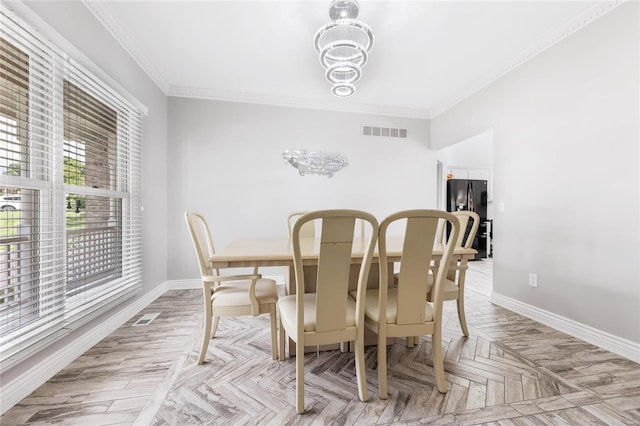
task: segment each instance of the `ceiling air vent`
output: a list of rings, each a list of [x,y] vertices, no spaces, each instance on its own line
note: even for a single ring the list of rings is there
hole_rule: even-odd
[[[369,136],[399,138],[407,138],[407,129],[395,128],[380,127],[368,126],[363,126],[362,131],[362,136]]]

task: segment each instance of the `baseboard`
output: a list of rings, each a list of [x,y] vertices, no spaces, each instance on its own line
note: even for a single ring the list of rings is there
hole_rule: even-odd
[[[495,304],[572,336],[580,339],[606,350],[631,360],[640,364],[640,343],[633,342],[583,324],[500,294],[494,291],[490,297],[490,301]]]
[[[34,366],[14,380],[0,385],[0,392],[2,398],[0,406],[0,415],[3,414],[26,397],[68,365],[92,347],[110,334],[167,291],[169,285],[165,282],[161,284],[106,320],[100,323],[95,327],[76,338],[69,344],[51,354],[44,357]]]
[[[198,279],[184,279],[182,280],[170,280],[166,282],[167,286],[167,290],[185,290],[202,289],[202,281]]]

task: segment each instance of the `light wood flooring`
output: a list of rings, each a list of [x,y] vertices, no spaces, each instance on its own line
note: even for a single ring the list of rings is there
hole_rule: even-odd
[[[431,338],[420,338],[420,344],[409,349],[401,339],[388,348],[389,400],[381,400],[377,393],[376,347],[366,350],[369,402],[360,402],[357,397],[353,354],[333,351],[305,356],[306,415],[295,414],[295,360],[275,361],[271,360],[268,316],[221,319],[218,336],[211,342],[204,366],[196,365],[202,316],[201,293],[195,290],[170,291],[67,367],[0,418],[1,425],[164,425],[327,424],[344,425],[398,424],[463,425],[640,425],[640,365],[489,303],[487,295],[490,290],[491,261],[480,261],[471,263],[466,302],[471,337],[465,339],[460,332],[454,302],[446,302],[443,348],[446,352],[445,367],[449,393],[441,394],[436,390],[431,358]],[[149,326],[131,327],[142,314],[161,313]]]

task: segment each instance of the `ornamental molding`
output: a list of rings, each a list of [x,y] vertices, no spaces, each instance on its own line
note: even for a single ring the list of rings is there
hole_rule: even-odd
[[[352,103],[346,104],[328,101],[322,102],[283,96],[179,86],[171,86],[162,75],[142,53],[139,48],[101,4],[90,0],[80,0],[163,92],[167,96],[250,103],[338,111],[423,119],[431,119],[436,117],[484,88],[518,67],[522,65],[594,21],[610,12],[626,1],[600,1],[532,45],[522,49],[520,54],[503,64],[499,69],[480,78],[469,84],[448,100],[432,109],[407,108],[392,106]]]
[[[151,79],[162,91],[167,96],[171,86],[157,69],[145,56],[135,42],[122,28],[101,3],[88,0],[81,0],[83,4],[119,43],[123,48]]]
[[[502,77],[555,45],[589,24],[613,10],[626,1],[603,1],[599,2],[579,15],[557,28],[536,43],[521,50],[519,55],[506,62],[497,70],[470,84],[464,89],[459,91],[457,95],[437,106],[431,110],[430,120],[434,118],[468,98]]]

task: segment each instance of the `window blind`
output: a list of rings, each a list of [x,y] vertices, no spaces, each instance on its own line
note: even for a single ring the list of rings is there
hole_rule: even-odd
[[[142,113],[121,96],[31,29],[9,10],[0,7],[0,357],[4,370],[132,293],[142,282],[141,198],[142,176]]]

